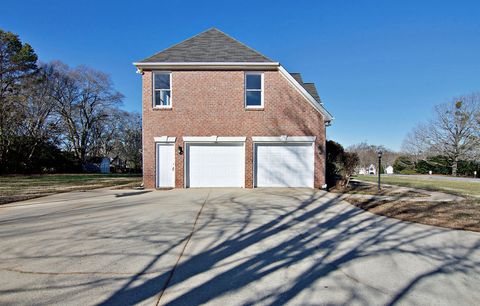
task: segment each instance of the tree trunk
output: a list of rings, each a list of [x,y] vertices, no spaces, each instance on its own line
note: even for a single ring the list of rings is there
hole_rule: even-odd
[[[452,167],[452,174],[453,176],[457,176],[458,162],[458,156],[455,156],[453,160]]]

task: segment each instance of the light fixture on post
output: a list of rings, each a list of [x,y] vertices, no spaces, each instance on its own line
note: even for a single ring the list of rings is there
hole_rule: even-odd
[[[382,151],[380,150],[379,149],[377,153],[378,155],[378,170],[377,168],[378,176],[378,191],[382,190],[381,189],[381,165]]]

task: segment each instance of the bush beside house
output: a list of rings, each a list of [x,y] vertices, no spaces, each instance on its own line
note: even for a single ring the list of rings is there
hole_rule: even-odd
[[[326,141],[326,180],[328,188],[335,187],[340,188],[344,188],[348,186],[350,179],[359,163],[359,158],[357,154],[350,152],[346,152],[341,144],[331,140]]]

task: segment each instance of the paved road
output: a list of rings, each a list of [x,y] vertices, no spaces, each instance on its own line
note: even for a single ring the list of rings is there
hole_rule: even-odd
[[[387,176],[400,177],[413,178],[417,178],[429,180],[454,181],[469,182],[471,182],[480,183],[480,178],[476,178],[458,177],[447,176],[437,175],[410,175],[394,174],[392,175],[385,175]]]
[[[320,304],[339,305],[417,304],[422,305],[474,305],[480,301],[480,234],[408,223],[377,216],[360,210],[338,199],[336,195],[308,189],[193,189],[185,190],[138,192],[101,190],[63,194],[28,201],[0,208],[0,305],[52,305],[128,305],[133,304],[156,305],[194,305],[198,304],[229,305],[259,304],[264,305],[316,305]]]

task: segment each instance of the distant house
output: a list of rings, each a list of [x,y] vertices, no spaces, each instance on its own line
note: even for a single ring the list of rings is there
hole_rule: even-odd
[[[373,175],[377,174],[376,173],[376,168],[372,163],[368,168],[368,174]]]
[[[362,168],[359,169],[358,174],[361,175],[366,175],[367,174],[367,170],[366,169],[362,167]]]
[[[389,167],[388,165],[385,169],[385,173],[388,174],[393,174],[394,172],[394,171],[393,167],[389,165]]]
[[[100,172],[104,174],[109,174],[110,172],[110,158],[106,157],[104,157],[101,162],[100,165]]]

